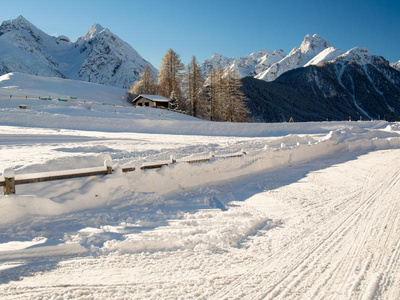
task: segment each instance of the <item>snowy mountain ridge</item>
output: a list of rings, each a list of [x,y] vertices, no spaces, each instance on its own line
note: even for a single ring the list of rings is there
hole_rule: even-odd
[[[382,64],[387,64],[387,62],[383,57],[377,56],[372,53],[366,48],[358,47],[356,47],[351,49],[343,54],[338,56],[334,59],[333,58],[332,62],[339,62],[356,63],[360,65],[365,65],[369,64],[373,65]]]
[[[204,75],[208,76],[211,68],[216,69],[220,66],[227,70],[229,69],[236,72],[240,77],[250,76],[254,76],[258,74],[275,63],[279,61],[287,55],[283,50],[278,50],[272,51],[264,49],[259,50],[261,51],[254,52],[247,56],[243,57],[235,58],[228,58],[219,53],[215,53],[212,57],[203,61],[200,65],[201,70]]]
[[[365,48],[357,47],[351,49],[347,51],[337,48],[332,45],[318,34],[310,35],[307,34],[299,47],[293,48],[288,55],[282,50],[269,51],[264,49],[244,57],[236,58],[228,58],[218,53],[214,54],[211,58],[207,59],[200,64],[204,75],[208,75],[210,67],[216,69],[220,66],[226,70],[232,70],[236,72],[238,76],[242,78],[248,76],[267,81],[273,81],[286,72],[298,68],[329,62],[354,63],[362,65],[372,64],[373,65],[388,65],[387,61],[382,57],[375,55]],[[400,62],[391,64],[391,68],[400,69]]]
[[[400,61],[398,61],[398,62],[390,64],[392,68],[396,69],[400,71]]]
[[[86,34],[73,43],[66,36],[53,37],[43,32],[23,17],[20,16],[14,20],[4,21],[0,27],[0,75],[12,72],[21,72],[34,75],[58,77],[85,81],[123,88],[128,88],[132,83],[140,78],[140,74],[146,64],[150,66],[155,75],[157,70],[139,55],[135,49],[115,35],[108,29],[98,24],[94,24]]]

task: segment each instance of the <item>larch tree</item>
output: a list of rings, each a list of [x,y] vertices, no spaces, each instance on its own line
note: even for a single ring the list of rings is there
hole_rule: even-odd
[[[229,69],[224,76],[223,79],[222,97],[223,101],[223,117],[225,121],[232,122],[244,122],[249,121],[250,112],[246,105],[247,98],[241,90],[242,84],[236,72]]]
[[[183,63],[182,63],[178,54],[171,49],[169,49],[165,54],[162,61],[158,75],[159,94],[164,97],[176,100],[177,104],[177,109],[185,110],[185,105],[184,101],[181,87],[182,81],[184,75],[183,72],[185,68]]]
[[[193,56],[191,62],[188,64],[185,78],[186,96],[188,103],[188,109],[192,116],[196,117],[200,116],[204,116],[206,111],[206,107],[205,102],[206,102],[204,90],[204,83],[205,81],[200,69],[199,65],[197,63],[195,56]]]
[[[147,64],[140,75],[140,80],[136,81],[133,85],[130,86],[128,93],[128,99],[135,97],[140,94],[148,94],[152,95],[157,94],[158,87],[157,85],[155,76],[152,73],[151,68]]]
[[[239,78],[235,72],[231,70],[224,70],[221,66],[216,70],[211,68],[210,73],[208,91],[210,107],[210,120],[216,121],[239,122],[244,122],[249,121],[250,112],[246,105],[246,98],[241,89],[242,84]]]
[[[223,111],[224,113],[224,105],[223,101],[224,95],[224,86],[223,69],[220,65],[217,70],[211,67],[208,81],[209,81],[208,87],[209,107],[210,121],[224,121]]]

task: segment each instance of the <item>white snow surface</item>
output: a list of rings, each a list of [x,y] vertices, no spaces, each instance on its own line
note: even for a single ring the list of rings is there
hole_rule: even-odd
[[[123,101],[126,95],[126,89],[118,88],[98,84],[75,80],[58,78],[56,77],[47,77],[31,75],[22,73],[15,72],[0,76],[0,94],[4,97],[10,97],[10,96],[22,98],[47,98],[77,100],[92,102],[113,104],[122,105],[127,104]]]
[[[18,185],[14,195],[0,196],[0,299],[396,299],[400,293],[400,201],[400,124],[381,121],[255,124],[239,124],[204,121],[161,109],[118,106],[119,92],[109,96],[99,85],[83,85],[67,79],[62,82],[68,93],[61,92],[53,79],[28,77],[38,84],[23,85],[20,74],[9,74],[0,78],[0,177],[14,173],[16,179],[37,174],[61,174],[89,168],[104,168],[104,161],[112,161],[114,172],[109,175]],[[177,162],[156,170],[140,170],[140,166],[155,162],[171,162],[171,157]],[[46,91],[46,79],[51,100],[39,100],[28,96]],[[123,173],[121,168],[136,165],[136,171]],[[210,159],[198,164],[185,163],[190,159]],[[77,99],[57,100],[73,94]],[[93,91],[85,95],[85,88]]]
[[[307,63],[303,66],[306,67],[310,65],[317,65],[320,63],[331,61],[337,57],[345,53],[345,51],[334,47],[329,47],[322,51],[314,57]]]

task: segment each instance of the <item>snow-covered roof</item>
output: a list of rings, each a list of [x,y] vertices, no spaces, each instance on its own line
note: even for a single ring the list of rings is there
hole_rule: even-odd
[[[136,102],[138,100],[142,97],[152,101],[155,102],[169,102],[172,100],[159,95],[152,95],[140,94],[142,95],[138,95],[132,102]]]

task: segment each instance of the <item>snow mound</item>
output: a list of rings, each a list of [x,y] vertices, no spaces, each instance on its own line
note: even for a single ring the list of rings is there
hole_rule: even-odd
[[[182,219],[178,220],[172,221],[167,226],[157,228],[157,230],[140,234],[134,234],[127,236],[124,241],[110,241],[105,244],[104,250],[109,251],[117,251],[124,253],[185,250],[204,251],[204,250],[215,251],[227,250],[231,247],[237,247],[250,236],[255,234],[261,230],[266,230],[271,229],[279,225],[280,221],[274,221],[256,211],[248,211],[243,207],[239,208],[233,208],[228,211],[218,211],[206,210],[200,211],[194,214],[185,214]]]

